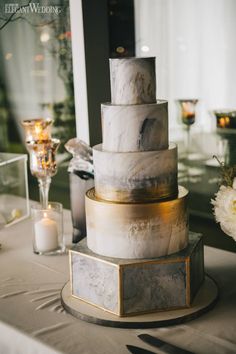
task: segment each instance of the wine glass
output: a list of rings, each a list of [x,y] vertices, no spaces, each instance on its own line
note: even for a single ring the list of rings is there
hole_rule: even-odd
[[[195,123],[196,113],[196,106],[198,102],[198,99],[178,99],[177,101],[178,105],[180,108],[180,114],[182,123],[185,125],[186,135],[185,149],[187,158],[187,160],[191,159],[190,152],[191,141],[190,130],[191,126]]]

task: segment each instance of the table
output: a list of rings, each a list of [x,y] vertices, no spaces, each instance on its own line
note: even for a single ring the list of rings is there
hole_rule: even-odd
[[[69,268],[68,255],[56,256],[37,256],[32,251],[32,226],[30,220],[26,220],[0,232],[0,242],[2,246],[0,253],[0,354],[20,353],[25,354],[54,354],[58,353],[75,354],[117,354],[128,353],[125,344],[136,345],[157,352],[159,351],[143,343],[137,338],[138,334],[149,333],[195,353],[210,354],[236,353],[236,288],[235,284],[236,274],[236,258],[234,253],[220,250],[205,246],[205,264],[206,270],[218,283],[220,290],[220,299],[214,309],[196,320],[181,325],[164,328],[145,330],[136,330],[118,329],[99,326],[80,321],[65,312],[60,303],[60,290],[69,277]],[[71,238],[71,228],[70,212],[66,210],[64,214],[65,224],[65,234],[68,243]]]
[[[236,163],[236,144],[235,133],[227,133],[228,148],[226,151],[222,151],[222,141],[226,141],[226,136],[222,136],[222,128],[220,134],[211,133],[199,133],[192,136],[192,159],[187,160],[185,150],[180,142],[178,142],[178,183],[188,189],[189,195],[190,226],[192,231],[204,233],[204,243],[211,246],[230,251],[236,252],[236,244],[231,237],[225,235],[218,224],[216,224],[213,213],[213,208],[211,201],[219,189],[220,177],[221,176],[219,164],[212,156],[217,155],[220,160],[224,161],[223,153],[227,154],[228,150],[228,158],[231,164]]]

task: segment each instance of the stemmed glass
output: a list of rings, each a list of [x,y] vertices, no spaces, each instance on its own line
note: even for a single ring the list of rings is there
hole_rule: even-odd
[[[57,173],[56,154],[58,148],[61,142],[57,139],[52,139],[45,141],[31,141],[26,143],[26,145],[30,155],[30,168],[32,175],[38,179],[40,195],[40,201],[43,208],[47,209],[48,204],[48,200],[49,190],[51,182],[51,178]]]
[[[227,151],[224,152],[225,156],[225,159],[228,160],[228,164],[231,165],[235,165],[236,163],[236,145],[235,141],[236,141],[235,137],[236,131],[236,110],[228,110],[224,109],[226,110],[216,110],[212,111],[213,114],[216,120],[217,134],[222,140],[222,144],[227,144]]]
[[[28,150],[30,157],[30,168],[32,175],[38,179],[39,186],[40,200],[41,204],[44,209],[47,209],[48,203],[48,198],[51,179],[57,172],[56,153],[60,143],[59,139],[51,139],[51,132],[52,120],[48,119],[38,118],[40,119],[26,120],[22,122],[25,132],[25,136],[26,146]]]
[[[186,127],[186,150],[187,160],[191,159],[190,152],[191,141],[190,130],[191,126],[195,123],[196,113],[196,104],[198,103],[198,99],[178,99],[177,102],[180,108],[181,121]]]

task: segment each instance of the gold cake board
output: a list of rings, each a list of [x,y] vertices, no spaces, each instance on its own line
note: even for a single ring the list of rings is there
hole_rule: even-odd
[[[70,282],[66,283],[61,292],[61,299],[62,305],[68,313],[84,321],[95,324],[105,326],[121,328],[155,328],[178,324],[195,319],[213,308],[217,301],[218,297],[218,287],[215,281],[209,276],[205,274],[205,280],[195,298],[191,307],[182,309],[165,311],[158,312],[127,317],[119,317],[73,297],[71,294],[71,287]]]

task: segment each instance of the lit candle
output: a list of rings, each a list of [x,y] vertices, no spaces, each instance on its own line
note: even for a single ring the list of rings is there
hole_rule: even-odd
[[[51,138],[51,130],[52,120],[48,118],[47,119],[39,118],[38,119],[26,120],[25,119],[22,123],[23,128],[24,126],[25,134],[25,139],[27,142],[34,141],[41,141],[50,140]]]
[[[226,116],[223,117],[223,116],[219,118],[218,121],[218,127],[222,128],[226,128],[230,126],[230,118]]]
[[[48,218],[46,213],[44,213],[44,218],[36,222],[34,226],[35,230],[35,239],[36,249],[40,252],[47,252],[52,251],[58,248],[58,236],[57,225],[55,221],[49,218]]]

